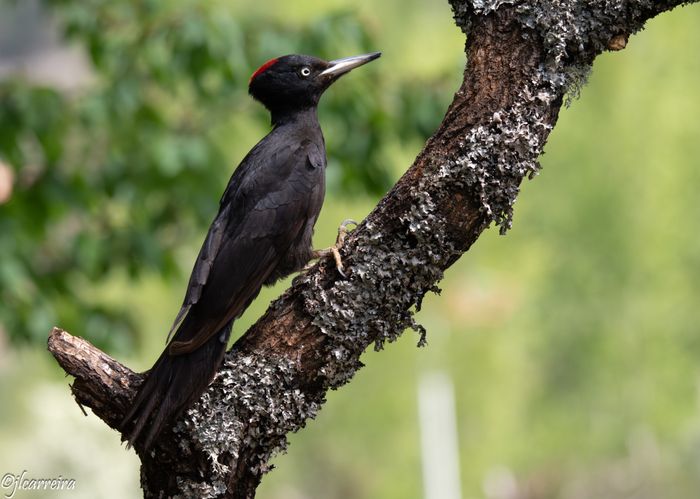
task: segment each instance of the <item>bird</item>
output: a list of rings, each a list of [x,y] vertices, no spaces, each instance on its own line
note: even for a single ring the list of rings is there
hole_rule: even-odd
[[[342,274],[342,265],[337,248],[350,221],[342,223],[336,246],[316,252],[312,246],[312,234],[324,200],[326,157],[325,142],[317,115],[319,100],[326,89],[344,74],[381,56],[380,51],[328,61],[313,56],[294,54],[274,58],[261,65],[249,78],[248,93],[270,112],[271,131],[252,148],[234,171],[220,199],[218,212],[210,227],[194,264],[183,302],[170,330],[164,350],[146,375],[119,428],[127,445],[147,450],[166,427],[203,394],[221,365],[234,322],[257,296],[261,288],[303,268],[313,259],[332,253]]]

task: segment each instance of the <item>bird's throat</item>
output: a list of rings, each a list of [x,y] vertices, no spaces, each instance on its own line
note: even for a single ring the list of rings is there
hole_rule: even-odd
[[[297,123],[318,124],[317,107],[314,106],[297,109],[287,109],[271,110],[271,123],[274,128],[289,123]]]

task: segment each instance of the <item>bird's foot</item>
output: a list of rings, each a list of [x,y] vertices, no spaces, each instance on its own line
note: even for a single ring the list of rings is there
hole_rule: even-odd
[[[333,255],[338,273],[344,278],[347,278],[339,251],[339,250],[343,245],[348,232],[348,226],[351,225],[357,226],[357,222],[351,219],[345,219],[340,225],[338,229],[338,234],[336,239],[336,243],[328,248],[313,251],[313,258],[317,259],[325,257],[329,255]],[[311,266],[309,265],[303,270],[306,270]]]

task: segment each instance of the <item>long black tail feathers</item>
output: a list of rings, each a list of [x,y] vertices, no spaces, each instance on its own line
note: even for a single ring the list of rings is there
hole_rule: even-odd
[[[120,427],[123,441],[127,441],[127,448],[134,446],[140,449],[147,450],[162,431],[180,415],[183,410],[198,400],[210,383],[221,365],[226,349],[228,334],[217,334],[195,351],[175,356],[169,355],[167,347],[148,373]],[[221,333],[231,333],[230,329]],[[145,430],[145,441],[142,434]]]

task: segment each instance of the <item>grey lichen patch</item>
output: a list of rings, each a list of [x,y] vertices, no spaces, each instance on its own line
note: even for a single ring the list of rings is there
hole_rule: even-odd
[[[534,95],[528,92],[523,93],[521,101],[508,110],[494,113],[490,122],[471,129],[460,145],[462,154],[441,168],[450,172],[449,177],[451,185],[469,187],[476,191],[487,219],[499,225],[501,233],[505,233],[512,225],[513,207],[517,197],[521,180],[526,176],[531,178],[537,174],[540,167],[537,159],[542,152],[547,135],[551,127],[544,114],[543,108],[553,96],[550,92],[541,91]]]
[[[212,490],[218,490],[229,470],[229,458],[238,459],[243,448],[247,454],[246,460],[252,473],[263,474],[270,469],[268,462],[276,452],[285,451],[287,444],[286,434],[302,428],[306,420],[315,416],[323,400],[309,400],[301,390],[293,388],[295,374],[299,368],[292,362],[282,357],[244,356],[229,355],[212,385],[195,408],[191,409],[174,430],[183,434],[183,452],[190,452],[190,446],[194,446],[208,457],[211,467],[205,475]],[[185,486],[203,488],[205,484],[191,480]]]
[[[544,62],[540,70],[542,79],[550,81],[553,89],[560,88],[563,94],[568,94],[566,105],[579,94],[580,89],[585,83],[595,56],[607,49],[619,49],[625,45],[629,36],[640,30],[652,13],[668,9],[683,2],[644,0],[537,0],[451,0],[455,22],[469,36],[476,17],[489,15],[503,9],[511,9],[515,14],[519,23],[530,33],[542,40],[545,53]],[[620,39],[625,41],[621,46]]]
[[[376,225],[370,220],[354,237],[353,252],[347,261],[350,272],[349,279],[335,281],[331,287],[324,288],[321,274],[307,277],[302,290],[306,310],[313,318],[313,324],[332,340],[331,355],[322,371],[328,388],[335,388],[347,382],[360,366],[359,357],[371,343],[376,350],[382,349],[385,343],[395,341],[405,329],[410,328],[419,332],[419,345],[425,344],[425,329],[416,323],[412,310],[443,276],[444,259],[451,254],[451,246],[445,238],[444,219],[438,212],[428,192],[424,190],[416,194],[409,211],[397,220],[404,231],[389,233],[386,228]]]
[[[179,477],[177,479],[179,494],[173,497],[176,499],[187,499],[191,498],[208,499],[214,499],[223,496],[226,492],[226,485],[224,481],[215,478],[211,483],[205,481],[197,482],[183,479]]]
[[[505,7],[514,9],[521,24],[537,34],[545,43],[545,48],[553,65],[561,69],[561,64],[583,63],[590,64],[594,56],[607,49],[613,39],[619,39],[620,35],[625,38],[641,29],[652,12],[668,9],[681,2],[646,0],[473,0],[450,0],[456,24],[469,36],[475,16],[486,16]]]
[[[499,225],[502,234],[512,226],[513,208],[523,178],[536,175],[540,167],[538,161],[552,125],[552,107],[577,96],[589,73],[594,54],[602,49],[600,40],[612,38],[620,26],[610,22],[610,14],[622,3],[607,1],[581,2],[573,0],[558,0],[530,2],[513,0],[473,0],[469,2],[453,0],[452,4],[456,22],[469,35],[476,17],[489,15],[502,9],[509,9],[513,20],[521,25],[524,36],[538,38],[543,51],[538,66],[533,68],[530,80],[525,82],[509,108],[496,111],[488,121],[472,128],[465,134],[460,145],[461,154],[440,169],[448,171],[448,177],[464,184],[477,193],[483,211],[489,219]]]
[[[508,8],[514,21],[522,26],[523,36],[536,37],[542,44],[541,64],[533,71],[531,80],[525,84],[511,107],[495,113],[490,121],[470,129],[461,143],[463,154],[442,168],[462,179],[468,186],[476,188],[483,210],[489,218],[499,224],[503,233],[511,226],[514,204],[522,177],[535,175],[539,168],[537,158],[541,153],[551,125],[548,117],[552,102],[562,102],[567,94],[566,105],[577,96],[589,73],[594,57],[609,46],[612,41],[641,29],[650,11],[662,8],[654,1],[596,0],[592,1],[568,0],[527,1],[523,0],[479,0],[465,1],[451,0],[455,21],[469,37],[476,19]]]

